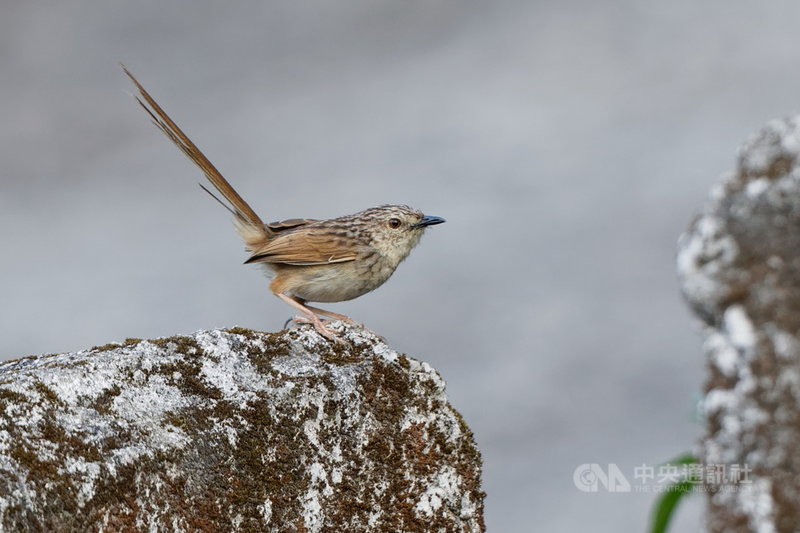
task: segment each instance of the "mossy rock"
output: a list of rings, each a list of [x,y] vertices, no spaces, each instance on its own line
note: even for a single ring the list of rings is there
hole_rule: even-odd
[[[0,365],[0,531],[116,531],[477,532],[484,531],[480,456],[470,430],[446,399],[443,379],[428,365],[395,352],[379,339],[357,328],[334,324],[348,343],[344,346],[330,344],[307,326],[272,334],[236,328],[153,340],[131,339],[74,353],[25,358]]]

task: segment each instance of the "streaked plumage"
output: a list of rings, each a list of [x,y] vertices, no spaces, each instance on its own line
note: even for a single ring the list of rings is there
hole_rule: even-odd
[[[278,297],[304,314],[305,318],[295,320],[312,323],[321,334],[332,340],[341,340],[322,323],[316,313],[352,322],[348,317],[305,305],[306,302],[335,302],[353,299],[375,289],[386,281],[419,241],[426,227],[444,222],[441,218],[428,216],[407,206],[387,205],[367,209],[358,213],[329,220],[293,219],[265,224],[214,166],[172,120],[127,69],[123,66],[124,71],[137,87],[139,94],[136,98],[155,123],[203,172],[208,180],[225,199],[227,204],[203,187],[233,214],[236,228],[251,256],[244,262],[262,264],[273,276],[270,288]]]

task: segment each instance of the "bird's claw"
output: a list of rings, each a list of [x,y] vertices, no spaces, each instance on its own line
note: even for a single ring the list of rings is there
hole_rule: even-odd
[[[343,339],[324,325],[323,321],[316,317],[312,318],[303,316],[296,316],[291,320],[298,323],[312,324],[317,332],[325,338],[338,344],[347,344],[344,339]]]

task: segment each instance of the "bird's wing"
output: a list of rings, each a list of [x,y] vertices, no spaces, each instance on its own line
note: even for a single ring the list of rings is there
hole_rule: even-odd
[[[296,228],[319,221],[315,219],[288,219],[285,220],[273,222],[266,224],[267,227],[276,232],[280,232]]]
[[[257,262],[286,264],[291,265],[320,265],[353,261],[357,256],[357,251],[355,243],[351,243],[346,239],[338,239],[332,236],[328,230],[316,228],[305,228],[301,226],[293,231],[278,232],[276,237],[261,247],[253,251],[253,255],[244,263],[253,263]]]

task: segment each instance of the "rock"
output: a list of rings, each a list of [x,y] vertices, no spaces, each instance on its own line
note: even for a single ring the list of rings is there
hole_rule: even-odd
[[[714,189],[710,203],[682,237],[679,244],[678,269],[686,299],[704,323],[706,352],[709,366],[703,408],[707,432],[699,448],[709,494],[708,530],[713,532],[800,531],[800,368],[800,164],[800,116],[770,123],[742,149],[737,170]]]
[[[484,532],[480,456],[469,428],[446,400],[444,380],[427,364],[399,354],[362,329],[333,324],[349,342],[344,347],[328,343],[307,326],[270,335],[242,329],[203,331],[191,335],[151,340],[132,340],[73,353],[30,357],[0,364],[0,530],[4,532],[172,531],[198,532],[264,531],[273,532]]]

